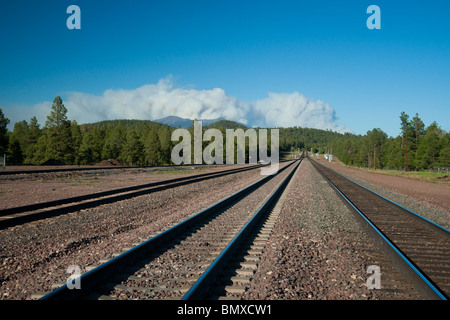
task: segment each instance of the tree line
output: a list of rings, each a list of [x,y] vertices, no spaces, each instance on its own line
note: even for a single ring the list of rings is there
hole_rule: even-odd
[[[111,120],[79,125],[75,120],[70,121],[67,117],[67,110],[60,97],[56,97],[52,104],[51,111],[44,126],[41,128],[35,116],[29,122],[25,121],[16,122],[12,132],[8,132],[6,128],[9,122],[0,109],[1,126],[2,130],[0,152],[7,155],[7,163],[16,165],[27,164],[38,165],[45,164],[52,160],[52,164],[59,163],[75,165],[91,165],[109,159],[114,159],[123,165],[134,166],[145,166],[168,165],[173,164],[171,160],[171,153],[174,146],[180,142],[171,140],[172,132],[177,128],[147,120]],[[210,128],[217,128],[226,137],[226,129],[247,129],[246,127],[232,121],[223,120],[203,127],[203,132]],[[245,161],[249,163],[249,147],[247,139]],[[237,141],[235,141],[235,163],[237,158]],[[223,138],[223,150],[225,150],[227,138]],[[203,140],[203,150],[210,142]],[[193,125],[188,130],[193,137]],[[270,135],[267,142],[270,152]],[[223,163],[227,162],[224,155]],[[194,139],[191,142],[193,148]],[[192,154],[192,164],[194,155]]]
[[[401,134],[396,137],[390,137],[384,132],[378,128],[368,131],[364,136],[347,134],[340,138],[332,140],[327,146],[327,150],[335,156],[346,165],[370,168],[375,169],[385,168],[389,169],[412,170],[426,170],[438,167],[450,167],[450,132],[441,129],[435,121],[427,127],[417,114],[412,118],[403,111],[400,116],[400,124]]]
[[[81,165],[94,164],[106,159],[114,159],[125,165],[141,166],[146,165],[162,165],[170,163],[170,154],[172,146],[171,137],[171,129],[165,125],[149,121],[125,120],[105,121],[92,124],[79,124],[75,121],[67,119],[67,110],[60,97],[56,97],[53,102],[50,113],[44,126],[41,128],[35,116],[29,122],[25,121],[16,122],[12,132],[7,132],[6,127],[9,121],[0,109],[0,144],[0,154],[7,154],[7,164],[30,164],[39,165],[51,160],[56,160],[62,163]]]
[[[65,164],[91,165],[107,159],[114,159],[124,165],[140,166],[167,165],[171,164],[171,151],[178,141],[171,141],[172,132],[177,128],[146,120],[114,120],[79,125],[76,121],[67,119],[67,111],[60,97],[55,97],[51,109],[43,128],[33,116],[29,122],[24,120],[15,123],[12,133],[7,130],[8,120],[0,107],[0,155],[7,154],[7,164],[29,164],[40,165],[51,159],[56,159]],[[331,153],[346,165],[377,169],[382,168],[391,168],[407,170],[425,170],[437,167],[450,167],[450,133],[441,129],[435,121],[427,128],[417,114],[412,119],[405,112],[401,112],[399,126],[402,134],[391,138],[379,128],[368,131],[365,135],[343,134],[327,130],[297,127],[279,128],[279,141],[280,151],[292,151],[305,150],[322,153]],[[209,128],[217,128],[225,135],[225,129],[248,129],[244,126],[232,121],[223,120],[203,127],[203,131]],[[250,159],[246,151],[246,163]],[[270,152],[270,137],[267,148]],[[204,148],[209,142],[203,142]],[[245,145],[248,151],[248,140]],[[188,130],[193,131],[192,125]]]

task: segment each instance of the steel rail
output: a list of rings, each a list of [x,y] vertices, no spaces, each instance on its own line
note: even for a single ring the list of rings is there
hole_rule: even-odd
[[[401,208],[406,211],[407,211],[412,215],[428,223],[434,227],[442,231],[447,234],[450,234],[450,230],[449,230],[442,226],[428,219],[417,213],[410,210],[395,202],[364,186],[345,176],[341,175],[343,177],[357,185],[387,201]],[[336,172],[336,173],[340,175],[340,174]]]
[[[163,246],[180,234],[185,234],[188,230],[205,221],[207,218],[216,213],[222,208],[227,206],[255,190],[292,165],[296,161],[293,161],[284,167],[279,169],[277,173],[273,175],[267,176],[238,191],[204,210],[151,238],[136,246],[124,252],[116,257],[85,273],[72,281],[81,283],[82,289],[70,289],[67,283],[55,290],[43,296],[40,300],[70,300],[79,299],[88,295],[93,288],[113,274],[117,274],[117,271],[125,267],[130,269],[129,262],[143,256],[151,255],[158,251]]]
[[[88,171],[112,170],[116,169],[117,170],[128,170],[143,169],[166,168],[172,168],[174,167],[179,168],[197,166],[211,166],[207,164],[181,164],[179,165],[172,165],[150,166],[104,166],[92,167],[92,166],[72,168],[63,168],[47,169],[25,170],[4,171],[0,171],[0,176],[7,175],[31,174],[48,173],[65,172]],[[227,166],[233,164],[216,164],[213,166]]]
[[[167,180],[143,184],[139,185],[99,192],[78,196],[43,202],[4,209],[0,209],[0,216],[10,215],[24,212],[37,210],[55,206],[97,198],[103,197],[111,195],[133,191],[146,188],[168,184],[183,181],[204,177],[222,174],[231,173],[255,169],[260,167],[258,164],[250,167],[232,169],[219,171],[217,172],[205,173],[192,176],[176,178]]]
[[[205,293],[209,287],[209,285],[217,276],[239,247],[245,240],[250,232],[254,229],[256,224],[266,217],[279,198],[299,166],[301,162],[301,159],[296,166],[257,211],[225,248],[220,254],[205,271],[202,275],[191,288],[183,297],[182,300],[198,300],[203,298]]]
[[[355,210],[363,220],[367,222],[367,223],[391,250],[409,267],[422,283],[425,287],[426,294],[429,294],[430,297],[434,296],[435,297],[442,300],[447,300],[448,298],[446,294],[407,256],[403,252],[389,237],[372,222],[370,218],[361,211],[351,200],[347,198],[335,184],[317,167],[319,165],[314,162],[316,161],[311,161],[319,172],[349,206]],[[371,190],[356,183],[346,177],[341,175],[333,170],[333,172],[345,179],[369,191],[378,196],[379,195]],[[390,200],[389,202],[403,209],[403,207]],[[413,213],[418,217],[423,218],[419,215],[409,210],[406,211]],[[424,222],[429,222],[429,219],[423,219]],[[448,229],[440,227],[443,231]],[[389,200],[384,197],[380,196],[385,200]],[[437,225],[434,222],[433,225]]]
[[[70,212],[95,207],[101,205],[115,202],[146,194],[197,182],[237,173],[243,172],[260,168],[268,165],[251,165],[253,166],[201,174],[145,184],[100,192],[79,196],[55,200],[17,207],[0,210],[0,217],[13,216],[6,219],[0,219],[0,229],[2,229],[19,224],[64,214]],[[30,211],[30,214],[26,215],[12,216],[19,214],[25,213]],[[62,207],[64,204],[69,206]]]

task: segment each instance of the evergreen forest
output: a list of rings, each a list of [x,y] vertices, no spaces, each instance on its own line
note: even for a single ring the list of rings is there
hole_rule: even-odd
[[[55,97],[45,123],[40,125],[35,117],[15,123],[12,132],[7,129],[9,120],[0,107],[0,155],[6,154],[7,165],[40,165],[52,160],[57,160],[61,163],[71,165],[92,165],[107,159],[114,159],[126,166],[151,166],[171,164],[171,150],[179,142],[171,140],[171,133],[177,128],[148,120],[111,120],[88,124],[81,124],[67,118],[67,111],[61,98]],[[329,153],[346,165],[377,169],[385,168],[403,170],[428,170],[440,167],[450,167],[450,132],[443,131],[435,121],[426,126],[417,113],[413,117],[403,112],[399,115],[398,122],[401,133],[398,137],[390,137],[379,128],[370,129],[365,135],[343,134],[327,130],[297,127],[279,128],[279,141],[280,151],[288,154],[304,150],[322,154]],[[220,130],[225,138],[225,129],[247,129],[246,127],[233,121],[222,120],[202,128],[215,128]],[[209,142],[203,142],[204,147]]]

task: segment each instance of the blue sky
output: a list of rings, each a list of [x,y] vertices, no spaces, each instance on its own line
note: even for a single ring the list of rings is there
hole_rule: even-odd
[[[73,118],[83,123],[82,113],[94,112],[95,105],[85,105],[81,108],[73,93],[87,97],[104,97],[106,90],[133,92],[144,85],[154,85],[144,94],[153,94],[159,81],[170,76],[172,88],[183,88],[182,95],[195,90],[197,100],[216,88],[221,88],[229,99],[223,108],[239,100],[236,108],[264,100],[260,105],[271,107],[274,100],[283,103],[283,99],[268,99],[269,93],[286,94],[298,93],[308,98],[310,105],[318,106],[313,112],[331,112],[317,101],[322,101],[334,111],[329,122],[344,126],[358,135],[379,127],[393,137],[399,134],[401,110],[413,117],[417,112],[427,126],[436,120],[443,130],[450,131],[450,52],[449,1],[233,1],[191,1],[108,1],[60,0],[24,1],[20,0],[0,2],[0,106],[11,122],[30,119],[37,112],[45,119],[45,108],[59,94],[74,109]],[[381,8],[381,30],[370,30],[366,27],[367,7],[374,4]],[[68,30],[66,8],[73,3],[81,8],[81,30]],[[133,108],[137,98],[134,94],[130,104],[120,103],[123,108]],[[298,125],[314,124],[315,119],[309,117]],[[102,111],[98,116],[113,117]],[[283,106],[277,112],[283,114]],[[118,93],[115,99],[122,99]]]

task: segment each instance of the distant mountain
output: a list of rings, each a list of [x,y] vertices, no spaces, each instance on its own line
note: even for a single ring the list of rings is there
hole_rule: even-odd
[[[193,120],[191,119],[183,118],[175,116],[169,116],[167,117],[155,120],[152,121],[160,123],[173,127],[177,128],[179,127],[184,128],[188,128],[193,125]],[[222,117],[215,119],[199,119],[197,120],[202,121],[202,125],[205,126],[209,125],[222,120],[226,119]]]

